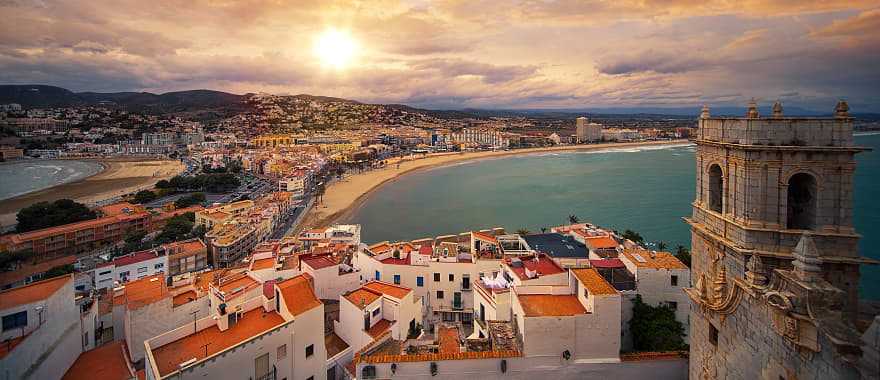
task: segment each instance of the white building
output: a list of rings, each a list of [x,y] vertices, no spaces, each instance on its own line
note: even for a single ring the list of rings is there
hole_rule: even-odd
[[[4,379],[60,379],[76,360],[81,352],[92,347],[94,343],[94,319],[87,317],[81,319],[80,307],[76,305],[74,298],[74,279],[72,274],[36,282],[20,287],[0,292],[0,318],[2,318],[2,332],[0,338],[4,343],[0,351],[0,375]]]
[[[597,123],[592,123],[585,117],[578,117],[576,120],[576,135],[577,143],[583,143],[599,141],[602,139],[602,125]]]
[[[409,333],[417,330],[421,326],[422,314],[422,306],[419,299],[413,297],[412,289],[379,281],[372,281],[340,297],[340,305],[339,320],[335,325],[335,333],[341,338],[356,352],[387,333],[391,339],[400,340],[406,340]]]
[[[152,276],[158,273],[163,273],[167,270],[168,264],[168,257],[156,250],[146,250],[114,258],[112,261],[99,265],[94,269],[95,287],[99,289],[111,288],[126,282]]]
[[[643,302],[652,306],[667,306],[675,312],[676,320],[682,323],[687,334],[689,330],[689,307],[688,298],[682,289],[690,287],[690,269],[670,253],[629,248],[623,251],[619,257],[628,270],[635,276],[637,292],[642,298]],[[626,302],[623,308],[631,308],[631,302]],[[689,343],[689,334],[685,335],[685,343]]]

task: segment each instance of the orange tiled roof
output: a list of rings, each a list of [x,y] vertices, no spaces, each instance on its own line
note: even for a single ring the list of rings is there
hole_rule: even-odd
[[[548,295],[543,294],[539,295],[517,295],[526,317],[555,316],[571,316],[586,313],[586,310],[575,295]]]
[[[274,256],[269,258],[258,259],[253,261],[251,266],[251,270],[255,270],[270,269],[274,268],[275,262]]]
[[[245,273],[237,273],[222,280],[218,288],[228,300],[237,296],[243,292],[259,285],[259,282],[250,277]]]
[[[162,377],[177,370],[179,364],[194,358],[198,360],[206,358],[205,352],[209,356],[214,355],[253,337],[257,336],[284,323],[284,319],[276,312],[265,313],[261,307],[247,312],[233,325],[225,331],[220,331],[216,325],[205,329],[152,350],[156,365]]]
[[[623,253],[626,258],[639,268],[662,269],[688,269],[688,267],[669,252],[656,252],[653,257],[651,251],[640,249],[626,249]],[[640,256],[644,261],[637,260],[636,255]]]
[[[139,205],[135,205],[128,202],[120,202],[101,207],[100,208],[101,213],[105,216],[113,216],[122,214],[127,213],[137,212],[141,212],[145,211],[144,207]]]
[[[522,266],[515,267],[511,265],[511,260],[507,259],[506,262],[511,271],[515,273],[521,280],[529,280],[525,270],[536,271],[539,276],[546,276],[565,272],[565,270],[549,256],[542,254],[535,256],[539,259],[536,261],[532,258],[524,257],[520,259]]]
[[[363,309],[367,305],[369,305],[373,302],[381,297],[381,293],[362,287],[354,290],[346,294],[344,297],[354,305],[359,308]]]
[[[474,237],[478,238],[479,239],[485,240],[496,243],[498,242],[496,237],[491,235],[486,234],[478,231],[473,231],[472,233]]]
[[[0,291],[0,310],[6,309],[35,302],[46,299],[55,293],[64,286],[73,287],[73,274],[70,274],[32,283],[21,287]]]
[[[133,376],[127,364],[127,360],[124,353],[123,348],[124,341],[116,341],[97,348],[93,350],[81,353],[74,363],[67,371],[62,378],[62,380],[75,380],[79,379],[88,380],[97,379],[120,380],[128,380]]]
[[[582,282],[591,295],[611,295],[618,294],[618,291],[599,274],[595,268],[586,268],[582,269],[573,269],[571,270],[578,280]]]
[[[128,309],[135,310],[163,299],[170,295],[167,289],[165,282],[164,275],[158,274],[126,283],[123,296],[114,298],[114,303],[118,304],[116,298],[122,298],[121,303],[126,304]]]
[[[13,271],[8,271],[0,272],[0,286],[20,282],[33,275],[43,273],[55,267],[60,266],[74,264],[76,261],[76,255],[68,255],[45,261],[40,262],[36,264],[23,263],[21,267]]]
[[[377,292],[386,295],[399,299],[403,299],[405,296],[411,292],[411,289],[401,286],[379,281],[372,281],[362,286],[363,287]]]
[[[370,336],[376,339],[384,333],[390,329],[394,322],[387,320],[383,318],[377,322],[372,326],[370,328],[367,332]]]
[[[20,243],[44,238],[103,226],[113,224],[125,220],[140,218],[147,218],[150,214],[146,212],[140,212],[129,215],[118,215],[88,220],[27,232],[9,235],[9,239],[16,244]]]
[[[502,358],[520,357],[523,353],[513,350],[506,350],[504,351],[463,352],[457,353],[451,353],[423,354],[409,355],[405,354],[397,355],[364,355],[358,359],[366,363],[425,362],[432,361],[459,360]]]
[[[584,236],[586,244],[591,248],[596,249],[613,249],[618,247],[619,243],[615,239],[608,235],[604,236]]]
[[[290,313],[295,316],[299,315],[322,305],[322,303],[315,294],[309,277],[301,275],[286,280],[276,284],[287,308]]]
[[[440,327],[438,335],[439,347],[439,353],[443,354],[454,353],[459,353],[460,351],[459,333],[457,328],[444,327]]]
[[[173,307],[177,307],[191,302],[199,298],[197,294],[194,290],[188,290],[188,291],[181,293],[177,295],[173,296]]]

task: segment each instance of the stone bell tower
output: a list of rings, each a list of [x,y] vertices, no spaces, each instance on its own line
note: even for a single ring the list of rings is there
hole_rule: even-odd
[[[858,236],[853,226],[853,179],[856,153],[865,150],[853,144],[853,124],[846,102],[839,102],[832,118],[784,118],[781,103],[775,103],[770,116],[762,118],[754,101],[750,102],[745,118],[711,118],[708,107],[703,107],[696,136],[696,191],[692,216],[684,220],[692,227],[692,275],[694,287],[686,290],[691,299],[690,378],[774,379],[857,378],[864,376],[861,333],[854,327],[858,312],[859,265],[877,263],[857,255]]]

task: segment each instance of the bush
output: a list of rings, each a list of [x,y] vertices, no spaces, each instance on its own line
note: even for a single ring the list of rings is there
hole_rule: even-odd
[[[97,218],[96,213],[83,204],[75,202],[69,199],[63,199],[52,202],[40,202],[24,208],[19,211],[17,215],[17,225],[16,229],[19,233],[67,224]]]
[[[633,346],[636,351],[671,351],[685,349],[683,325],[675,319],[675,312],[670,306],[660,306],[654,307],[644,303],[640,295],[637,295],[633,302],[632,317],[629,322],[633,340]]]
[[[157,194],[149,190],[142,190],[135,194],[134,198],[134,202],[140,204],[144,204],[152,201],[157,199]]]
[[[204,203],[206,200],[205,193],[195,193],[181,198],[180,198],[174,202],[175,208],[183,208],[198,204]]]

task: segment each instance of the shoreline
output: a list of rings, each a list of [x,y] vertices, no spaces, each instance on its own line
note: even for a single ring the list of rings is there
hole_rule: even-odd
[[[78,161],[98,162],[104,169],[93,175],[69,182],[63,183],[37,190],[0,201],[0,226],[6,228],[14,224],[16,215],[19,210],[32,204],[40,202],[69,198],[81,203],[92,204],[111,198],[151,187],[159,180],[173,177],[183,171],[184,165],[178,160],[144,159],[79,159]]]
[[[59,182],[48,186],[34,189],[22,193],[16,194],[11,197],[0,200],[0,205],[3,202],[12,200],[42,191],[64,185],[83,181],[106,172],[111,167],[106,163],[101,161],[97,161],[93,159],[70,159],[56,158],[54,159],[34,159],[11,161],[2,162],[0,165],[5,165],[24,164],[36,162],[59,161],[69,161],[96,162],[100,167],[100,169],[94,173],[72,180]]]
[[[366,200],[374,192],[383,186],[405,175],[471,160],[480,160],[521,155],[554,153],[583,152],[608,149],[675,145],[686,144],[690,141],[684,139],[671,140],[619,143],[608,143],[584,145],[572,145],[499,151],[488,151],[453,153],[438,153],[419,158],[390,160],[385,168],[351,175],[331,184],[327,187],[321,204],[316,204],[307,214],[293,233],[298,233],[305,228],[313,228],[324,227],[349,218]],[[400,161],[400,168],[395,167]]]

